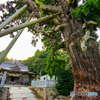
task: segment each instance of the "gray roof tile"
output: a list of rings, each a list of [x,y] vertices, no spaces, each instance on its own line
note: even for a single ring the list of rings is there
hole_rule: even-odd
[[[2,64],[1,62],[0,68],[1,70],[1,68],[9,70],[14,70],[11,68],[15,66],[15,64],[12,64],[3,62]],[[27,66],[23,65],[18,65],[18,66],[20,69],[20,71],[29,71]]]

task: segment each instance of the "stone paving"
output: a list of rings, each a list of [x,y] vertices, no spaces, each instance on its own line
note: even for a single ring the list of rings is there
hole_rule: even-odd
[[[40,100],[38,99],[37,99],[33,92],[27,87],[10,87],[9,89],[10,97],[8,97],[12,100]]]

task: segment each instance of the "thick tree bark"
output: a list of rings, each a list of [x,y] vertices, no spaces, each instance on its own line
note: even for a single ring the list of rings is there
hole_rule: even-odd
[[[64,1],[59,3],[60,6],[63,10],[63,12],[60,17],[62,19],[61,23],[63,23],[67,24],[67,27],[65,27],[61,30],[63,34],[64,40],[68,54],[70,55],[70,60],[71,58],[73,72],[74,78],[74,92],[97,92],[98,94],[98,96],[74,96],[72,100],[100,100],[100,56],[97,42],[95,41],[97,40],[89,39],[86,43],[87,47],[87,51],[85,52],[82,51],[80,44],[80,37],[84,36],[84,30],[82,28],[82,23],[81,23],[77,20],[75,21],[71,18],[67,17],[70,16],[67,14],[68,12],[67,8],[70,9],[66,6],[68,2]]]

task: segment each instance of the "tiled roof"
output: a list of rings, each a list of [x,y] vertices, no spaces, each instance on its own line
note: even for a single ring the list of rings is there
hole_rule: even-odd
[[[3,62],[2,64],[1,62],[0,69],[13,70],[14,70],[13,67],[15,67],[15,64],[12,64]],[[28,67],[24,65],[18,65],[19,70],[23,72],[23,71],[28,72],[29,72]]]

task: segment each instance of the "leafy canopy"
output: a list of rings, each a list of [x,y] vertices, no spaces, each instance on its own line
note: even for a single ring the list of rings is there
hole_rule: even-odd
[[[51,77],[54,75],[58,77],[61,73],[62,70],[63,72],[63,70],[71,68],[71,64],[69,55],[65,52],[61,51],[57,51],[55,54],[55,55],[50,56],[52,51],[53,50],[49,50],[47,58],[47,64],[45,69],[46,69],[47,74]]]
[[[100,27],[100,0],[87,0],[85,4],[80,6],[73,12],[72,11],[72,15],[73,15],[77,18],[75,19],[80,18],[86,22],[87,21],[92,20],[98,22],[98,26],[96,27]]]
[[[47,74],[45,70],[47,59],[46,61],[46,56],[49,54],[45,51],[40,51],[38,50],[36,51],[34,56],[29,58],[25,60],[23,60],[24,64],[28,66],[28,69],[32,72],[36,73],[36,75],[40,75],[40,71],[41,71],[41,75],[46,75]]]

